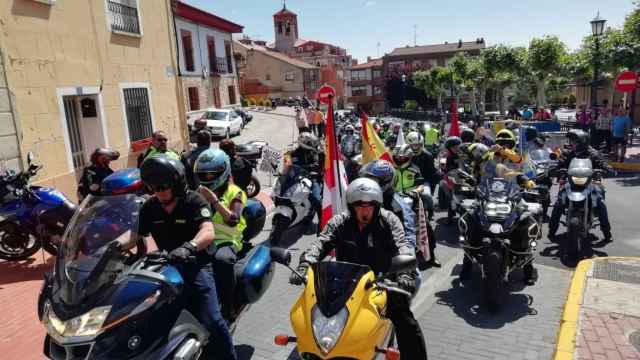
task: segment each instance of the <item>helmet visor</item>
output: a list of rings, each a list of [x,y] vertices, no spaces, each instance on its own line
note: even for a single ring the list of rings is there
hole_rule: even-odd
[[[515,146],[515,142],[513,140],[509,139],[496,139],[496,144],[501,145],[499,146],[505,147],[510,149],[514,147]]]
[[[216,181],[224,172],[224,167],[220,167],[220,168],[209,171],[203,172],[198,172],[197,175],[200,182],[201,183],[207,185],[205,184],[210,184]]]

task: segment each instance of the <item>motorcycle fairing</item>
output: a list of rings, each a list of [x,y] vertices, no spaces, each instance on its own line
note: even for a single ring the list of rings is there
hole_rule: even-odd
[[[265,246],[259,245],[254,248],[243,258],[237,262],[234,266],[235,275],[237,279],[236,291],[240,298],[248,303],[255,303],[262,297],[271,281],[274,273],[274,267],[269,248]]]

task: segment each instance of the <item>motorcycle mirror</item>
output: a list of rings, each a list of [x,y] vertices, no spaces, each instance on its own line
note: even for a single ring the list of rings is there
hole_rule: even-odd
[[[409,271],[415,269],[417,265],[417,261],[415,255],[398,255],[392,258],[390,267],[387,273],[391,274]]]
[[[280,248],[272,247],[274,248],[270,248],[270,254],[272,259],[277,262],[286,266],[288,266],[291,262],[291,254],[288,250]]]
[[[27,160],[28,166],[29,164],[30,166],[33,161],[34,156],[32,152],[30,150],[27,155]]]

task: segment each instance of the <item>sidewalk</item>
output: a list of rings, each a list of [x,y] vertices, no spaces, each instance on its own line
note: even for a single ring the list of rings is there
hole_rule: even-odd
[[[606,257],[602,258],[585,260],[579,263],[574,275],[565,307],[558,336],[558,343],[555,355],[555,360],[586,359],[629,360],[640,359],[640,268],[640,258]]]
[[[619,171],[624,172],[640,172],[640,145],[638,145],[638,139],[634,139],[634,145],[627,148],[626,157],[624,163],[614,162],[609,162],[612,167]]]

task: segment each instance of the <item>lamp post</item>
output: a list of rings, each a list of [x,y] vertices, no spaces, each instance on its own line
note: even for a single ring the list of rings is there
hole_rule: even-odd
[[[599,66],[600,58],[600,38],[603,33],[606,20],[600,17],[599,12],[596,17],[590,22],[592,29],[592,33],[594,37],[594,44],[595,46],[593,58],[594,71],[592,84],[591,91],[591,99],[592,107],[597,107],[597,89],[600,72]]]
[[[404,111],[405,106],[406,92],[406,85],[407,75],[403,73],[401,77],[402,85],[402,89],[401,94],[402,92],[401,106]]]

